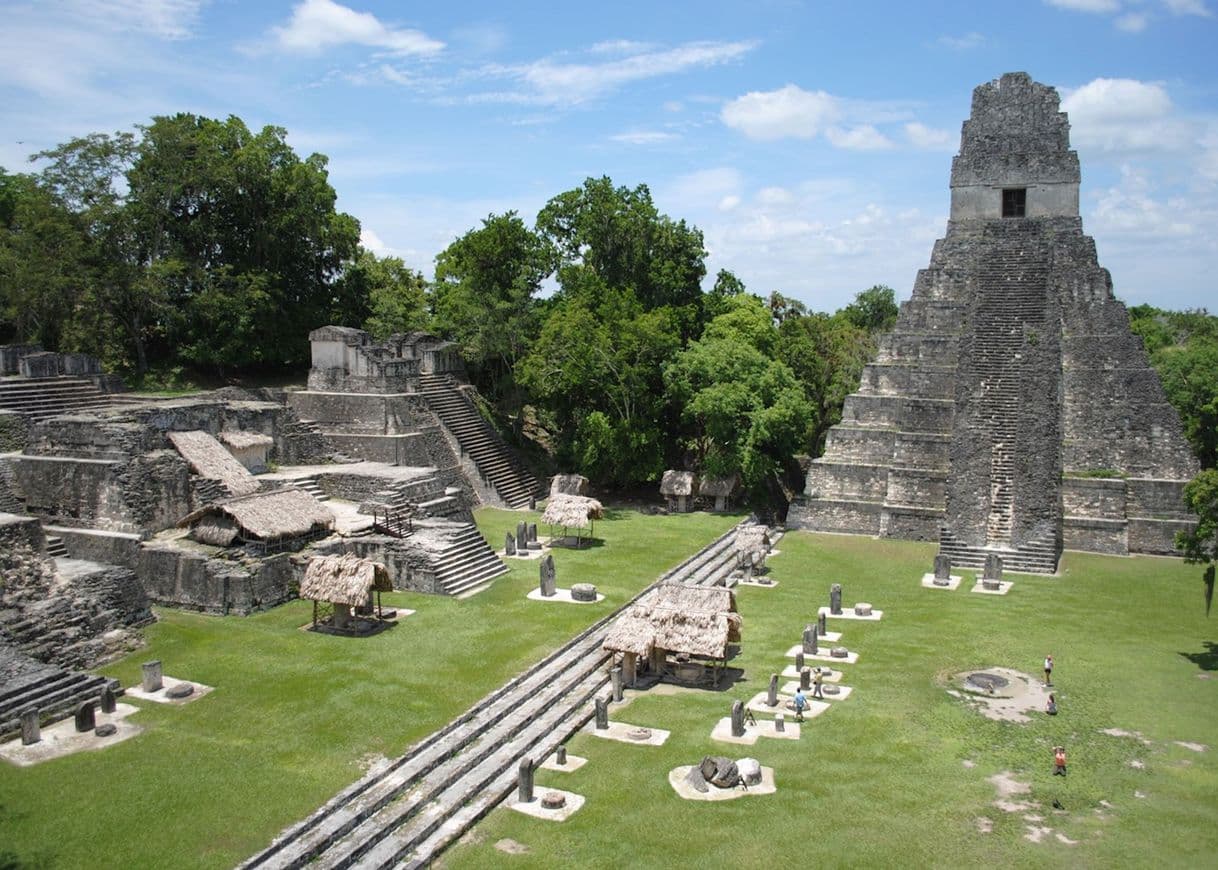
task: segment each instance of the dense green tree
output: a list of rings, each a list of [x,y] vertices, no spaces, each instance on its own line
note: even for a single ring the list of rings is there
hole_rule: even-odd
[[[787,366],[768,355],[778,339],[765,304],[755,297],[741,296],[737,308],[712,320],[700,340],[693,342],[664,372],[669,399],[681,410],[682,419],[691,432],[687,445],[693,449],[703,472],[718,476],[739,472],[749,490],[760,493],[804,443],[812,412],[799,382]]]
[[[563,468],[573,468],[602,483],[625,485],[656,479],[665,466],[667,447],[671,443],[661,370],[680,348],[679,330],[670,308],[646,310],[629,288],[608,289],[590,272],[582,273],[586,285],[558,303],[545,322],[537,342],[520,366],[519,375],[537,401],[539,419],[548,431],[555,457]]]
[[[518,367],[540,330],[537,296],[542,283],[554,269],[554,252],[548,243],[527,227],[514,211],[486,217],[480,227],[467,232],[437,256],[434,287],[432,293],[437,330],[458,343],[472,378],[478,388],[512,418],[518,435],[523,423],[524,393],[520,385]]]
[[[704,319],[701,282],[705,275],[705,250],[701,231],[657,212],[647,185],[615,187],[609,177],[588,178],[582,187],[554,196],[538,214],[537,231],[553,245],[559,256],[558,279],[564,293],[601,287],[612,289],[629,288],[644,309],[672,308],[684,341],[698,334]],[[598,278],[596,282],[585,281],[579,274],[588,270]]]
[[[895,294],[892,288],[882,285],[876,285],[857,294],[854,300],[841,312],[856,328],[874,333],[890,330],[896,322],[899,310],[895,300]]]
[[[379,340],[392,334],[424,329],[430,326],[427,295],[427,283],[421,272],[412,270],[398,257],[379,257],[372,252],[361,248],[353,261],[345,266],[342,275],[335,284],[335,307],[328,319],[329,323],[362,327]]]

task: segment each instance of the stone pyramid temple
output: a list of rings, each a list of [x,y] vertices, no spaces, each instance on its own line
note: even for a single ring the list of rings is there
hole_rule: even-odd
[[[829,431],[824,454],[811,464],[804,493],[792,503],[786,524],[793,528],[936,541],[955,566],[979,567],[990,552],[1001,556],[1009,570],[1054,574],[1062,548],[1117,554],[1174,552],[1174,534],[1190,525],[1181,490],[1199,469],[1140,339],[1130,331],[1126,308],[1114,298],[1110,274],[1098,264],[1094,240],[1084,234],[1079,213],[1080,168],[1057,92],[1020,72],[977,87],[951,174],[951,205],[947,233],[934,244],[929,266],[920,271],[894,329],[881,340],[876,359],[865,368],[858,391],[846,398],[841,422]]]

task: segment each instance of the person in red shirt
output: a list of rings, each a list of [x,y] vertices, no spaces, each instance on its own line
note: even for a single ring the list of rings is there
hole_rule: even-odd
[[[1055,766],[1054,775],[1060,775],[1065,776],[1067,772],[1066,767],[1066,754],[1063,746],[1056,746],[1054,752],[1054,762]]]

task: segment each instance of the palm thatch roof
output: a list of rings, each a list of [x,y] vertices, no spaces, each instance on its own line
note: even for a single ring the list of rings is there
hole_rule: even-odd
[[[252,494],[214,502],[186,516],[178,523],[179,527],[194,526],[205,518],[209,520],[206,526],[234,526],[237,535],[246,540],[275,541],[303,536],[317,531],[333,529],[335,519],[333,512],[309,493],[293,487],[268,492]],[[213,534],[209,529],[204,534]]]
[[[247,469],[215,438],[207,432],[195,431],[172,431],[167,433],[168,438],[193,471],[201,477],[219,480],[233,495],[238,496],[256,492],[260,486]]]
[[[222,431],[217,438],[224,444],[231,448],[240,450],[260,446],[268,446],[274,443],[274,439],[270,436],[261,433],[242,431]]]
[[[392,591],[392,585],[386,567],[381,563],[359,558],[353,554],[315,556],[308,563],[300,588],[301,598],[355,606],[366,604],[370,591]]]
[[[649,655],[654,648],[706,658],[725,659],[729,643],[740,641],[742,620],[736,609],[734,593],[722,587],[695,587],[669,582],[660,586],[631,606],[611,625],[601,648],[609,651],[631,653],[642,656]]]
[[[699,483],[698,489],[699,495],[706,497],[730,497],[739,493],[741,481],[739,474],[734,473],[723,477],[703,477]]]
[[[577,474],[558,474],[553,477],[551,482],[550,495],[569,495],[586,496],[589,491],[589,480],[585,476]]]
[[[593,520],[603,518],[603,505],[597,500],[589,497],[574,495],[552,495],[540,520],[547,525],[568,528],[587,528]]]
[[[697,478],[693,472],[686,471],[666,470],[662,477],[660,489],[661,494],[667,496],[689,496],[693,494]]]

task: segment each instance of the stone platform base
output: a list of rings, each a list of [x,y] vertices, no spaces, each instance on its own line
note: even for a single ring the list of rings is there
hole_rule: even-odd
[[[605,596],[599,592],[596,593],[596,601],[578,601],[572,598],[570,589],[556,588],[554,596],[542,596],[540,589],[536,588],[528,593],[527,598],[530,600],[582,605],[598,603],[604,600]]]
[[[788,665],[779,675],[785,679],[798,681],[800,675],[793,665]],[[826,674],[822,674],[822,682],[838,683],[843,677],[842,671],[838,671],[831,671]],[[794,690],[791,690],[792,695]]]
[[[843,700],[852,694],[853,688],[846,686],[840,686],[839,694],[833,695],[825,694],[824,701],[829,702]],[[798,681],[794,681],[784,684],[781,690],[785,694],[793,695],[799,687]],[[805,695],[809,701],[813,701],[812,689],[807,689]]]
[[[1000,581],[999,589],[995,590],[986,589],[979,579],[970,591],[977,593],[991,595],[1006,595],[1014,583],[1010,581]]]
[[[780,739],[799,740],[801,733],[801,724],[797,722],[785,721],[785,731],[777,732],[772,719],[759,719],[756,725],[746,723],[744,736],[738,737],[731,734],[731,716],[719,720],[711,732],[711,739],[720,742],[743,745],[753,745],[761,737]],[[823,711],[813,712],[812,708],[819,702],[810,702],[809,711],[805,711],[805,718],[816,715]],[[827,709],[829,705],[822,705]]]
[[[760,784],[724,789],[711,785],[705,793],[697,791],[685,779],[695,766],[685,765],[673,769],[669,774],[669,783],[680,797],[688,800],[701,801],[725,801],[752,795],[774,794],[776,790],[773,768],[761,766],[762,780]]]
[[[564,772],[572,772],[581,768],[587,763],[587,759],[567,753],[567,763],[563,765],[558,764],[556,760],[556,755],[551,755],[544,760],[538,767],[541,769]]]
[[[859,657],[858,653],[850,650],[845,658],[839,658],[831,656],[828,651],[828,647],[834,644],[829,640],[820,653],[814,654],[805,653],[805,662],[822,662],[842,664],[853,664],[857,662]],[[794,658],[797,652],[802,651],[802,645],[798,645],[790,649],[787,654],[787,658]]]
[[[881,619],[883,614],[882,610],[873,609],[872,613],[866,616],[862,616],[855,614],[853,607],[843,607],[842,613],[838,614],[831,614],[828,606],[823,606],[818,609],[818,615],[823,612],[829,619],[845,619],[867,621],[877,621]]]
[[[95,725],[112,724],[117,728],[116,734],[106,737],[98,737],[92,730],[83,733],[75,731],[75,722],[72,716],[42,728],[40,742],[23,747],[20,736],[0,745],[0,757],[15,765],[25,767],[80,752],[103,749],[136,736],[143,731],[143,727],[128,723],[125,718],[140,710],[137,706],[118,702],[114,713],[95,712]]]
[[[934,583],[935,576],[932,572],[922,575],[921,586],[927,588],[948,591],[955,591],[960,585],[962,580],[962,576],[953,575],[949,575],[949,583],[945,586],[939,586]]]
[[[648,728],[651,733],[648,738],[642,740],[630,739],[628,733],[643,726],[611,721],[607,729],[597,729],[594,719],[584,726],[584,732],[606,739],[614,740],[635,745],[662,746],[669,737],[671,732],[662,729]]]
[[[180,706],[190,703],[212,692],[215,688],[195,682],[183,680],[167,676],[163,676],[162,680],[163,684],[162,688],[156,692],[149,693],[144,691],[139,684],[126,689],[126,695],[132,698]],[[184,698],[178,699],[167,697],[167,691],[173,687],[188,683],[194,686],[194,691]]]
[[[515,790],[507,800],[510,808],[517,811],[536,818],[554,821],[564,821],[581,808],[586,800],[584,796],[558,789],[534,787],[534,800],[527,803],[519,802]],[[548,793],[554,793],[561,794],[565,799],[565,805],[556,809],[548,809],[542,806],[541,797]]]

